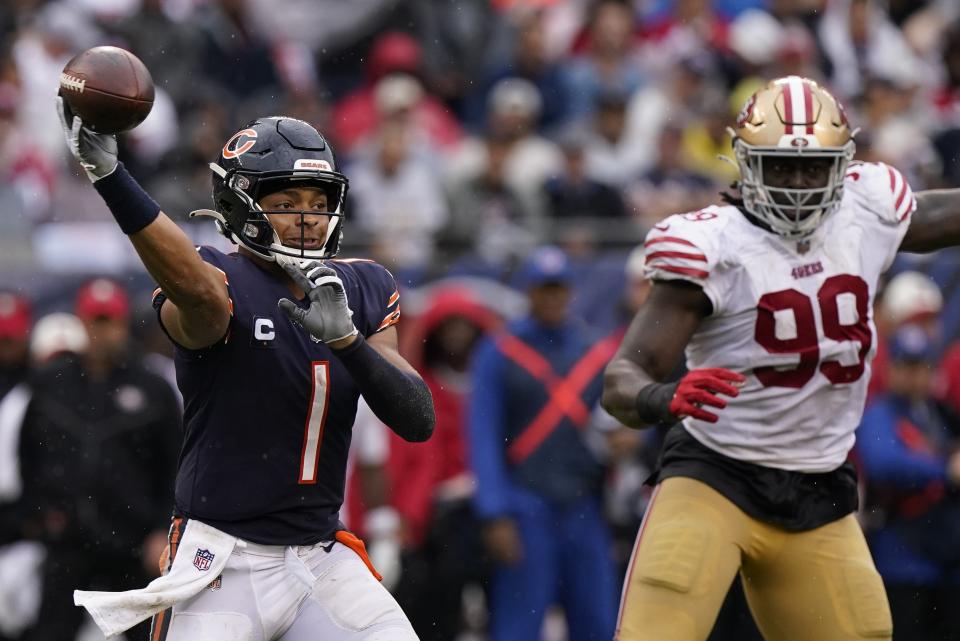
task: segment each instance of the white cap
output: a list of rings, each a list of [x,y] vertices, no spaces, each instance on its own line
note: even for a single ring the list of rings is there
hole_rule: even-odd
[[[729,42],[731,49],[749,63],[759,65],[766,63],[775,58],[783,42],[784,36],[784,27],[775,17],[764,11],[757,9],[750,9],[740,14],[736,20],[730,25],[729,34]]]
[[[628,279],[635,280],[645,279],[645,247],[641,244],[632,250],[628,256],[625,268],[625,272]]]
[[[83,322],[74,314],[63,312],[57,312],[45,316],[38,320],[33,329],[30,342],[30,352],[32,360],[38,364],[42,364],[54,356],[63,352],[82,353],[87,349],[89,341]]]
[[[542,99],[539,89],[532,83],[521,78],[506,78],[496,83],[492,89],[488,99],[488,106],[491,112],[500,114],[521,113],[530,117],[539,116],[542,108]]]
[[[412,108],[418,104],[423,96],[423,89],[419,81],[411,75],[403,73],[395,73],[386,76],[379,80],[374,89],[374,100],[377,110],[382,114],[389,114],[400,110]]]
[[[899,274],[890,281],[884,291],[881,307],[881,311],[888,321],[895,326],[899,325],[925,315],[934,315],[939,313],[943,306],[943,297],[939,288],[933,280],[924,274],[913,271],[906,271]]]

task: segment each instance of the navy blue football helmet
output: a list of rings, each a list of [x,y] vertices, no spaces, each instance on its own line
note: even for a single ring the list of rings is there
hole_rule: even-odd
[[[294,118],[277,116],[258,119],[246,125],[226,142],[216,162],[211,164],[214,210],[198,210],[190,216],[203,215],[213,217],[223,235],[266,260],[275,261],[279,255],[302,259],[324,259],[333,257],[338,253],[342,236],[344,203],[348,189],[348,178],[338,172],[334,153],[326,139],[310,124]],[[267,218],[272,214],[316,215],[317,211],[266,211],[258,203],[261,198],[277,191],[292,187],[318,187],[326,193],[330,219],[324,244],[318,249],[284,246]]]

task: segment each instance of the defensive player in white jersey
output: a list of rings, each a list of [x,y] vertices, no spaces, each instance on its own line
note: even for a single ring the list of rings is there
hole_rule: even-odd
[[[854,134],[840,104],[814,81],[794,76],[772,81],[748,100],[733,131],[736,160],[740,170],[739,193],[726,195],[727,204],[665,218],[646,237],[646,272],[654,282],[648,302],[637,314],[605,376],[604,407],[626,424],[637,427],[680,420],[667,437],[657,470],[655,494],[639,534],[622,594],[618,641],[693,641],[706,639],[733,578],[740,572],[753,616],[767,641],[838,641],[892,638],[892,624],[883,586],[853,513],[857,507],[856,475],[847,459],[862,412],[877,338],[871,312],[879,278],[899,251],[929,251],[960,243],[960,190],[913,193],[899,171],[883,164],[853,162]],[[663,383],[685,349],[688,372],[678,383]]]

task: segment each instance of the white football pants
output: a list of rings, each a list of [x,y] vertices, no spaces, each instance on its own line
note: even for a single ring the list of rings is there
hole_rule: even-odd
[[[357,553],[339,542],[325,542],[310,546],[265,546],[238,541],[220,578],[195,596],[174,606],[166,637],[154,629],[154,641],[387,641],[419,641],[405,615],[391,594],[376,580]]]

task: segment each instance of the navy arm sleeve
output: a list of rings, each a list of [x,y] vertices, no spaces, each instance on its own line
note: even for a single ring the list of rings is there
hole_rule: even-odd
[[[427,385],[419,376],[400,369],[392,364],[368,344],[365,339],[396,324],[400,318],[400,297],[395,279],[388,269],[372,261],[348,260],[334,262],[357,276],[353,281],[356,291],[350,293],[350,302],[356,304],[354,320],[360,333],[356,341],[343,350],[333,350],[355,381],[368,405],[377,417],[404,440],[414,442],[426,441],[432,434],[435,423],[435,414],[432,396]]]
[[[333,350],[355,381],[364,399],[376,416],[402,438],[412,442],[426,441],[432,434],[436,420],[432,396],[427,385],[420,377],[397,368],[370,346],[361,333],[352,344],[343,350]]]

